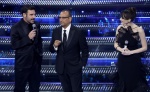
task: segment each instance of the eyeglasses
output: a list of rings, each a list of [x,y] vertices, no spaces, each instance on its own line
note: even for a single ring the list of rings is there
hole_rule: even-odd
[[[58,17],[59,19],[63,18],[62,19],[70,18],[68,17]]]

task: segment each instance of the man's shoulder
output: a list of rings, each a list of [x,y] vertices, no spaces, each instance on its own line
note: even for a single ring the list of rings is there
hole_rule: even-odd
[[[75,34],[79,36],[79,35],[83,34],[83,29],[82,29],[79,27],[75,25],[71,25],[71,30],[74,31]]]
[[[17,28],[15,27],[20,27],[21,25],[21,21],[19,21],[12,26],[12,27]]]
[[[11,30],[16,29],[19,27],[19,23],[15,23],[17,24],[12,25]]]
[[[82,30],[82,29],[75,25],[71,25],[71,28],[75,30],[79,30],[78,31]]]

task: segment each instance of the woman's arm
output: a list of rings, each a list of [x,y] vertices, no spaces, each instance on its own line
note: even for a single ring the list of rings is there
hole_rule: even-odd
[[[141,43],[142,47],[138,49],[134,50],[131,51],[131,54],[139,53],[143,52],[147,50],[147,44],[146,40],[145,33],[142,27],[139,27],[138,30]]]

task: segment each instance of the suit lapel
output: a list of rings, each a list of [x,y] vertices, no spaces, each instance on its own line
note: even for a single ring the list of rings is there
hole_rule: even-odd
[[[67,42],[67,46],[65,47],[68,47],[74,35],[75,30],[74,29],[72,25],[71,26],[68,38]]]
[[[62,35],[62,28],[61,26],[58,30],[57,34],[59,35],[57,35],[55,40],[60,40],[62,44],[63,40]],[[61,45],[60,46],[60,47],[63,51],[63,46]]]
[[[28,35],[28,30],[26,26],[25,27],[22,21],[21,24],[22,27],[21,27],[25,35]]]
[[[56,34],[58,35],[55,36],[55,40],[60,40],[62,42],[63,41],[62,36],[62,28],[61,27],[57,29]]]

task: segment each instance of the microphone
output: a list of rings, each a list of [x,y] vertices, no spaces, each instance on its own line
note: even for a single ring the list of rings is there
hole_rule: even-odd
[[[124,50],[125,49],[126,49],[128,44],[128,40],[125,40]]]
[[[32,24],[33,31],[34,30],[36,30],[36,24]],[[34,40],[36,36],[35,35],[34,39],[31,40]]]
[[[32,24],[33,31],[35,28],[36,30],[36,24]]]

